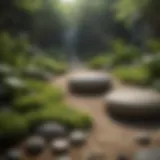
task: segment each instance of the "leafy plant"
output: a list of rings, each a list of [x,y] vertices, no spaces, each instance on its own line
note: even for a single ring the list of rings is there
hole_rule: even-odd
[[[136,85],[144,85],[148,83],[149,77],[150,76],[148,71],[145,67],[139,66],[135,67],[122,67],[116,68],[113,72],[113,74],[123,82]]]
[[[105,55],[103,56],[98,56],[91,59],[88,63],[89,68],[94,69],[99,69],[106,68],[106,67],[111,65],[113,63],[111,63],[112,61],[112,57],[109,55]]]

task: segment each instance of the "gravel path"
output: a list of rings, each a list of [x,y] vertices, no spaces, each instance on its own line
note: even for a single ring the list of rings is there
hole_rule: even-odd
[[[87,112],[88,114],[92,116],[94,125],[88,141],[88,144],[81,150],[83,151],[79,151],[78,156],[74,157],[73,160],[83,160],[89,154],[98,152],[104,155],[104,159],[115,160],[118,155],[120,154],[124,154],[128,157],[131,158],[135,151],[139,149],[141,147],[136,144],[134,140],[133,140],[138,133],[145,132],[150,133],[152,138],[153,138],[152,144],[149,146],[160,146],[160,128],[158,127],[154,128],[146,129],[146,127],[137,127],[126,124],[119,123],[116,121],[110,118],[110,116],[106,113],[103,101],[103,97],[79,97],[69,94],[67,90],[67,76],[58,77],[55,83],[60,87],[63,88],[66,94],[66,98],[65,99],[67,103],[71,104],[74,108],[83,112]]]

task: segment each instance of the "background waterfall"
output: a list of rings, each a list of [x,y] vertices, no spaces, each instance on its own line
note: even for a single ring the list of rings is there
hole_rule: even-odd
[[[66,30],[65,29],[64,38],[64,45],[65,45],[64,47],[68,57],[67,58],[69,62],[70,66],[70,69],[73,70],[77,69],[81,69],[83,66],[82,62],[78,56],[77,52],[77,48],[78,36],[77,38],[78,32],[78,26],[71,25],[70,24]]]

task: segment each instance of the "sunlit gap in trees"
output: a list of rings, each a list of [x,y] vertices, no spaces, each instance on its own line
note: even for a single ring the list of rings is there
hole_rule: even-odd
[[[64,48],[67,53],[69,62],[70,62],[70,68],[75,70],[76,69],[81,68],[81,63],[77,54],[77,42],[78,38],[77,36],[79,28],[78,27],[77,16],[79,16],[79,11],[77,10],[78,6],[80,0],[60,0],[60,1],[62,8],[62,12],[64,13],[64,17],[66,24],[66,28],[64,32]]]

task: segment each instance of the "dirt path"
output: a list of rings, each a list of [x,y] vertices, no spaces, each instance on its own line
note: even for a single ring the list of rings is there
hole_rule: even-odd
[[[136,150],[140,148],[135,142],[133,139],[136,135],[138,133],[144,131],[149,131],[153,137],[153,142],[150,146],[160,146],[160,130],[158,129],[149,129],[140,128],[122,124],[115,121],[111,119],[109,115],[106,113],[103,100],[104,97],[77,97],[72,95],[68,93],[67,88],[67,76],[58,77],[55,83],[60,87],[63,88],[66,94],[66,99],[65,97],[66,102],[72,105],[76,109],[85,112],[90,113],[88,114],[92,116],[94,125],[93,129],[89,137],[88,143],[83,150],[82,153],[84,157],[89,154],[95,152],[99,152],[103,154],[104,154],[105,158],[103,159],[115,160],[117,156],[121,153],[123,154],[124,153],[127,157],[131,157]],[[82,160],[85,158],[80,157],[76,157],[76,160]]]

